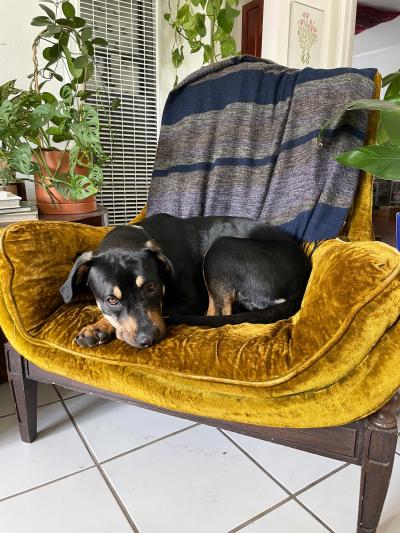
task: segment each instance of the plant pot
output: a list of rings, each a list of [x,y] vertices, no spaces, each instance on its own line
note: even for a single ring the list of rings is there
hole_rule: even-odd
[[[54,187],[49,188],[52,194],[52,199],[40,183],[40,176],[35,174],[35,187],[37,206],[40,213],[47,214],[70,214],[92,212],[97,210],[95,194],[82,200],[76,201],[64,198]],[[43,150],[43,157],[52,173],[57,169],[61,173],[68,173],[69,169],[69,152],[57,150]],[[87,175],[88,169],[84,167],[76,166],[76,172],[83,175]],[[40,163],[42,177],[46,175],[46,171]]]

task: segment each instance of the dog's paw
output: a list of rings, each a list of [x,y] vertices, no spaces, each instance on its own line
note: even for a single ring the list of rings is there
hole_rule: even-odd
[[[105,329],[101,327],[96,323],[87,326],[83,328],[75,338],[75,342],[82,347],[92,347],[103,344],[111,340],[114,336],[114,330],[109,328]]]

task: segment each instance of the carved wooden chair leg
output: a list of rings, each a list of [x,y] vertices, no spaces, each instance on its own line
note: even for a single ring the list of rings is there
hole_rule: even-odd
[[[362,461],[361,482],[357,533],[373,533],[377,529],[390,481],[396,449],[397,439],[397,422],[396,415],[400,408],[400,395],[398,391],[388,403],[367,419],[367,424]]]
[[[17,414],[21,439],[25,442],[31,443],[37,437],[37,382],[26,378],[23,363],[23,358],[7,343],[5,347],[7,366],[8,379]]]

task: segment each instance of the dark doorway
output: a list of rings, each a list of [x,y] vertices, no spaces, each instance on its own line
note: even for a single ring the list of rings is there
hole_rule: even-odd
[[[244,5],[242,9],[242,34],[241,53],[261,57],[262,36],[263,16],[263,0],[252,0],[252,1]]]

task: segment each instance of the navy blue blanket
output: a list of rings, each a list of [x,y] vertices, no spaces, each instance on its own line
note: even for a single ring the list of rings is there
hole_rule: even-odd
[[[366,136],[368,117],[365,111],[348,113],[327,133],[328,141],[322,148],[316,141],[320,127],[344,105],[355,99],[373,97],[375,69],[360,70],[345,68],[328,70],[314,69],[295,70],[248,56],[242,56],[202,68],[185,79],[168,97],[163,116],[158,149],[148,201],[148,215],[163,212],[180,217],[215,215],[245,216],[267,222],[285,229],[299,240],[313,241],[338,236],[352,203],[360,172],[335,162],[334,155],[364,144]]]

